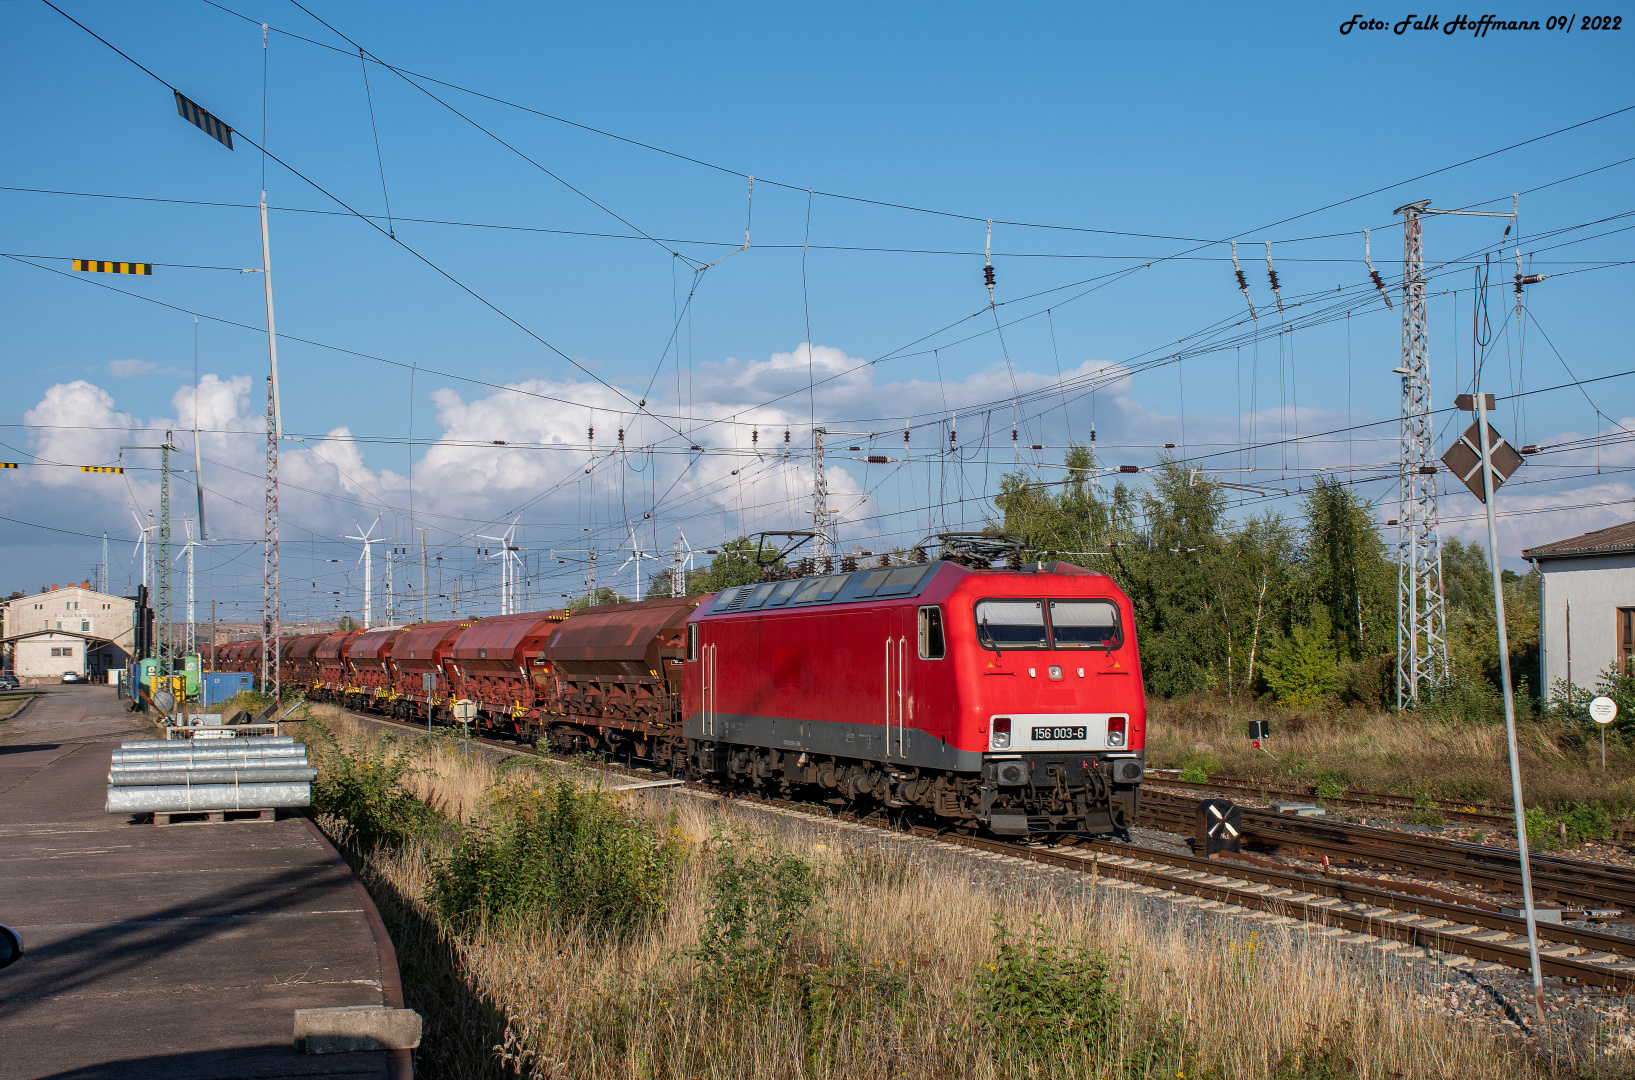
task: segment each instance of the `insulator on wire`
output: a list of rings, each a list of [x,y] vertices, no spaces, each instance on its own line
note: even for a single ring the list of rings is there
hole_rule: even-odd
[[[991,248],[992,222],[990,218],[987,222],[987,230],[985,246],[985,263],[984,272],[985,284],[990,297],[990,308],[994,303],[995,272],[991,260]]]
[[[758,429],[752,429],[752,445],[758,445]]]
[[[622,427],[618,429],[618,440],[621,445],[624,443],[625,437],[625,431]]]
[[[1238,260],[1235,242],[1229,241],[1231,253],[1231,260],[1233,264],[1238,286],[1244,295],[1251,319],[1258,322],[1258,317],[1250,296],[1246,277]]]
[[[904,440],[906,446],[910,441],[910,431],[906,428],[904,434]]]
[[[1365,263],[1373,284],[1384,300],[1389,310],[1395,310],[1380,274],[1374,267],[1371,261],[1370,241],[1369,236],[1370,230],[1364,229],[1365,245]]]
[[[1270,242],[1265,242],[1266,259],[1268,275],[1271,287],[1275,297],[1279,313],[1282,313],[1284,309],[1281,297],[1278,275],[1273,266],[1271,256],[1271,247]]]
[[[594,442],[594,427],[592,426],[588,428],[588,441],[592,443]]]
[[[787,428],[784,434],[784,442],[787,446],[790,442],[790,432]]]

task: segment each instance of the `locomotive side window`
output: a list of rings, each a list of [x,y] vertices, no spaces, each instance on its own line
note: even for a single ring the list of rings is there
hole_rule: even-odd
[[[1055,647],[1060,649],[1075,648],[1117,649],[1121,643],[1117,606],[1113,602],[1102,600],[1077,601],[1051,600],[1050,615]]]
[[[687,662],[696,661],[698,656],[699,630],[699,625],[695,622],[687,624],[685,655]]]
[[[943,659],[946,653],[941,610],[936,606],[925,606],[918,609],[918,628],[919,658],[924,659]]]
[[[984,647],[1001,651],[1011,649],[1044,649],[1047,645],[1043,600],[983,600],[976,603],[974,611],[979,641]]]

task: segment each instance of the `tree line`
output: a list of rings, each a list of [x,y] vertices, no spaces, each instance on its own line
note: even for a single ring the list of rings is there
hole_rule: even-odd
[[[1096,462],[1090,447],[1080,444],[1066,455],[1066,480],[1043,481],[1026,469],[1008,473],[1001,482],[994,527],[1022,540],[1030,559],[1056,557],[1110,574],[1133,599],[1148,691],[1167,696],[1205,691],[1302,707],[1324,701],[1394,706],[1397,641],[1397,567],[1375,525],[1373,506],[1335,477],[1318,474],[1293,520],[1273,511],[1229,521],[1223,487],[1170,456],[1160,460],[1143,491],[1119,482],[1106,492],[1092,482]],[[1481,548],[1450,537],[1442,548],[1451,671],[1434,696],[1490,711],[1496,705],[1499,676],[1497,637],[1486,554]],[[1505,572],[1505,587],[1512,667],[1522,699],[1537,691],[1537,577]]]

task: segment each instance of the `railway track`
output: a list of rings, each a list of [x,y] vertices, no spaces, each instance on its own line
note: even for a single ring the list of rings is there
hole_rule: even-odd
[[[1341,795],[1321,798],[1321,802],[1364,810],[1411,813],[1422,810],[1432,810],[1449,820],[1504,828],[1514,827],[1511,807],[1466,802],[1441,798],[1418,798],[1391,793],[1360,791],[1348,791]],[[1202,793],[1237,793],[1253,795],[1265,799],[1284,798],[1319,799],[1315,784],[1217,775],[1204,782],[1181,780],[1175,769],[1154,769],[1147,772],[1149,781]]]
[[[1149,894],[1170,894],[1211,911],[1233,906],[1273,917],[1316,924],[1327,934],[1346,942],[1366,943],[1407,956],[1441,953],[1466,960],[1451,963],[1493,964],[1521,970],[1531,969],[1524,920],[1500,912],[1234,860],[1205,859],[1185,854],[1088,839],[1055,844],[1002,841],[916,825],[911,834],[983,853],[1097,876]],[[1545,975],[1618,992],[1635,992],[1635,939],[1572,926],[1539,923],[1541,965]],[[688,780],[684,787],[719,797],[902,834],[903,826],[882,814],[863,815],[747,792],[733,792]],[[652,770],[603,762],[598,770],[642,780],[664,778]],[[472,740],[509,753],[555,757],[507,740],[476,737]],[[351,711],[354,718],[385,727],[425,732],[420,726]],[[1157,816],[1172,824],[1178,815],[1167,810]],[[1190,833],[1190,819],[1178,831]]]
[[[1403,871],[1436,880],[1456,881],[1515,898],[1515,906],[1520,906],[1520,870],[1516,852],[1393,830],[1244,809],[1242,834],[1250,845],[1281,853],[1338,859],[1359,867]],[[1635,878],[1626,869],[1561,858],[1534,856],[1530,859],[1535,898],[1590,910],[1635,909]],[[1184,833],[1192,833],[1196,802],[1161,791],[1144,791],[1141,818],[1154,826]]]

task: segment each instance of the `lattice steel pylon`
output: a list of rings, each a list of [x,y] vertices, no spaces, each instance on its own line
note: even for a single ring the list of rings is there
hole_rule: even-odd
[[[261,686],[265,689],[271,687],[276,701],[281,688],[278,658],[281,627],[279,607],[278,490],[278,436],[275,413],[274,381],[268,376],[268,428],[266,458],[264,540],[263,605],[263,644],[261,674]]]
[[[814,478],[813,529],[816,534],[814,546],[814,558],[821,560],[831,555],[831,544],[830,531],[831,517],[827,504],[827,482],[825,468],[824,436],[828,433],[825,428],[819,427],[813,430],[814,446]]]
[[[1404,216],[1404,254],[1402,364],[1394,371],[1401,376],[1400,458],[1397,520],[1399,576],[1398,614],[1397,709],[1420,702],[1421,693],[1448,677],[1445,603],[1438,521],[1436,475],[1422,257],[1422,221],[1429,199],[1398,208],[1395,212]]]
[[[157,623],[164,628],[158,646],[161,673],[171,675],[174,659],[171,585],[170,462],[172,432],[167,431],[161,450],[161,481],[157,560]]]

